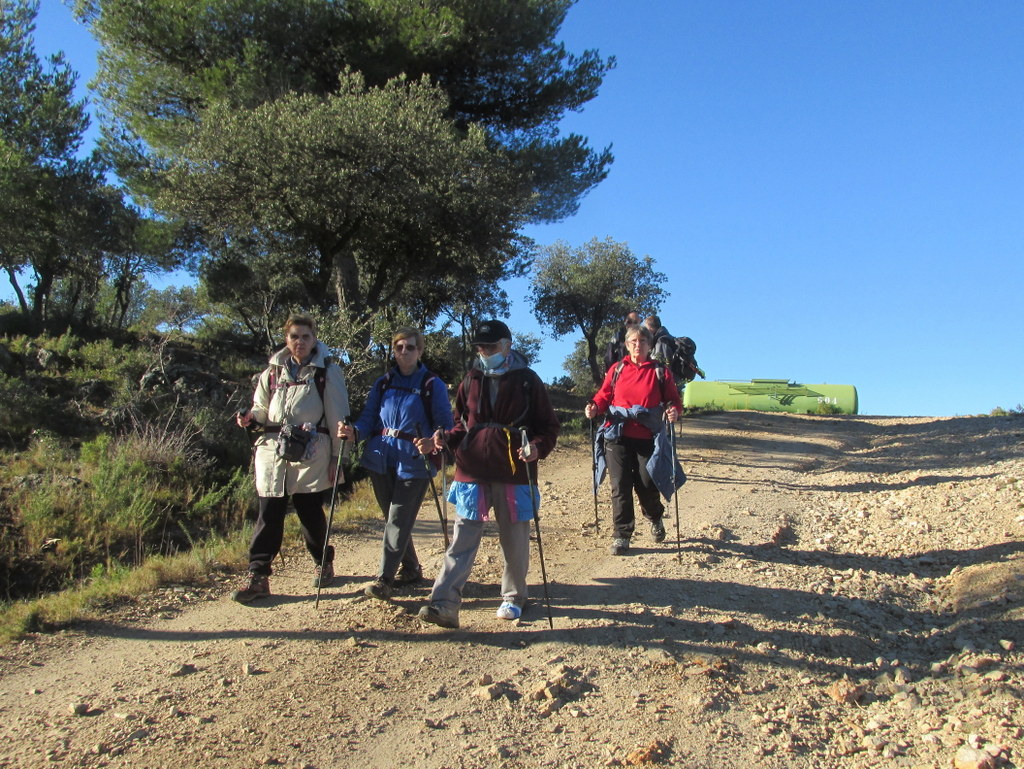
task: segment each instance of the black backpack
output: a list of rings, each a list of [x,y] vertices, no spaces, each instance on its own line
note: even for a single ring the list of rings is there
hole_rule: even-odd
[[[676,381],[681,383],[691,381],[698,376],[704,378],[704,373],[699,367],[695,358],[696,344],[691,338],[685,336],[675,337],[675,349],[669,362],[670,368]]]

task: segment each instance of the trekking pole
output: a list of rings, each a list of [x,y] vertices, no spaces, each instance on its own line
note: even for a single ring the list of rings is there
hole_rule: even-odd
[[[251,419],[243,428],[246,432],[251,444],[249,472],[253,473],[255,469],[255,460],[257,448],[257,442],[265,427]],[[251,409],[246,405],[236,411],[236,425],[238,419],[243,419],[250,413]],[[282,548],[278,553],[278,557],[281,563],[283,569],[286,565],[286,559]]]
[[[534,493],[535,489],[530,470],[530,464],[525,457],[529,455],[533,449],[528,442],[528,436],[525,428],[521,428],[521,442],[524,453],[524,463],[526,471],[532,508],[541,566],[542,576],[549,628],[553,630],[553,622],[550,597],[549,593],[540,527],[538,506]]]
[[[442,508],[443,512],[442,517],[442,525],[447,533],[447,496],[448,492],[447,485],[448,451],[446,447],[442,454],[442,466],[441,470],[442,480]]]
[[[255,463],[256,443],[263,426],[251,419],[243,426],[250,444],[250,456],[249,471],[253,472]],[[236,425],[239,419],[243,419],[249,414],[251,409],[247,406],[242,406],[236,413]]]
[[[335,508],[339,483],[342,467],[342,460],[345,453],[343,442],[343,447],[339,452],[334,483],[332,491],[329,513],[325,535],[324,544],[317,581],[317,588],[314,609],[318,608],[319,601],[322,584],[324,566],[327,556],[329,539]],[[347,416],[343,421],[348,424]]]
[[[673,488],[673,498],[675,511],[675,515],[677,539],[677,561],[681,562],[682,558],[681,553],[681,544],[680,523],[678,497],[679,487]],[[676,452],[675,427],[673,422],[669,421],[669,429],[670,439],[672,443],[673,457],[673,466],[672,470],[673,478],[672,482],[675,486],[675,474],[678,463]]]
[[[594,435],[594,422],[591,418],[589,421],[590,429],[590,440],[592,451],[592,479],[595,523],[595,533],[599,533],[598,491],[597,476],[597,450]]]
[[[446,551],[449,546],[449,540],[445,516],[442,512],[433,475],[432,468],[429,460],[425,454],[420,454],[423,460],[426,468],[442,532]],[[416,423],[415,430],[417,439],[423,439],[420,423]]]

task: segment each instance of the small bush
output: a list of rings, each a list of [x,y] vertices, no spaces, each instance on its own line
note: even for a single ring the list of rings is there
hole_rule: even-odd
[[[227,483],[211,487],[192,503],[189,518],[195,524],[205,529],[216,528],[226,530],[236,523],[241,524],[255,508],[257,498],[254,479],[245,467],[237,467]]]
[[[844,413],[841,407],[834,404],[822,402],[819,402],[816,409],[813,412],[808,410],[808,414],[823,415],[835,415]]]
[[[51,425],[55,411],[53,401],[34,379],[0,373],[0,403],[4,404],[0,411],[0,434],[13,445],[23,444],[35,429]]]
[[[1009,410],[999,407],[994,408],[989,414],[989,416],[999,417],[1010,416],[1019,416],[1024,415],[1024,405],[1018,404],[1017,407]]]

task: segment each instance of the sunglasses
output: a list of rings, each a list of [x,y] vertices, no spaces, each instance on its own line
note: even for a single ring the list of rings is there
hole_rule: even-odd
[[[394,345],[394,350],[398,352],[407,351],[413,351],[417,350],[417,345],[413,344],[401,343],[401,342]]]

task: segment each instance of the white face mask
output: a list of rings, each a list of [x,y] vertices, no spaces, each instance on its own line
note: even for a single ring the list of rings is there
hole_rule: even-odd
[[[478,352],[478,357],[482,365],[486,369],[493,370],[501,366],[505,360],[506,356],[504,352],[500,351],[490,356]]]

